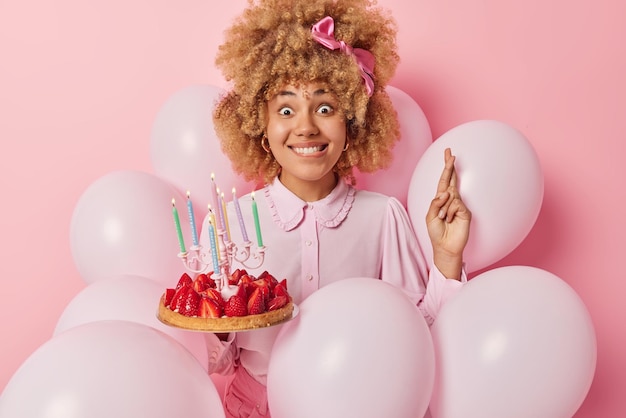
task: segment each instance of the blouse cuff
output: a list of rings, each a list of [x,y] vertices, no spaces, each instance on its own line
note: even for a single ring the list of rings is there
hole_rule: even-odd
[[[445,277],[433,263],[429,273],[429,280],[427,285],[426,292],[422,306],[422,311],[428,324],[431,325],[434,321],[442,306],[458,292],[467,281],[467,275],[464,263],[462,270],[460,280],[449,279]]]
[[[206,341],[208,353],[208,373],[212,374],[216,373],[224,375],[228,375],[234,373],[235,361],[238,359],[235,341],[236,333],[230,333],[225,341],[219,339],[217,335],[212,333],[206,333]]]

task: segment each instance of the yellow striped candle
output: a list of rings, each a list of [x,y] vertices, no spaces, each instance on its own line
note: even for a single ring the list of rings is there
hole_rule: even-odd
[[[222,191],[221,196],[221,203],[223,215],[223,220],[226,232],[226,236],[228,241],[232,240],[231,239],[227,210],[227,209],[224,198],[224,194]]]

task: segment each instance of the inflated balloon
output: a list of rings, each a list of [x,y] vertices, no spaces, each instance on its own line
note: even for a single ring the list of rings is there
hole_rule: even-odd
[[[432,340],[425,320],[414,304],[410,302],[401,290],[380,280],[361,278],[350,278],[333,283],[315,292],[301,304],[298,316],[281,328],[272,351],[267,375],[268,401],[273,418],[297,417],[301,418],[338,417],[377,418],[381,417],[408,418],[422,417],[427,409],[434,379],[434,358]]]
[[[509,266],[488,271],[479,275],[466,284],[460,292],[443,306],[431,329],[435,346],[437,363],[435,385],[430,408],[433,418],[487,418],[572,417],[585,399],[595,372],[597,351],[595,333],[590,316],[583,302],[573,289],[557,276],[539,268],[523,266]]]
[[[411,179],[408,195],[408,212],[423,250],[427,258],[432,257],[432,249],[424,219],[431,201],[435,197],[437,184],[444,166],[444,150],[449,147],[455,156],[459,190],[464,202],[473,214],[470,236],[464,255],[467,272],[477,271],[500,260],[516,248],[530,232],[537,218],[542,204],[544,187],[542,170],[536,153],[529,141],[517,130],[501,122],[489,120],[481,120],[467,123],[452,129],[441,136],[428,148],[416,166]]]
[[[134,275],[158,281],[166,286],[170,286],[184,272],[183,265],[177,255],[180,251],[172,210],[172,199],[175,198],[182,230],[187,246],[192,245],[186,207],[186,198],[171,185],[154,175],[137,171],[122,170],[110,173],[98,179],[87,188],[75,206],[70,223],[70,242],[73,259],[80,274],[85,282],[90,283],[100,280],[125,275]]]
[[[394,160],[388,169],[378,171],[374,173],[362,173],[355,171],[355,175],[359,188],[367,190],[374,191],[395,197],[406,206],[408,191],[412,173],[421,156],[432,143],[432,133],[428,122],[424,113],[418,104],[406,93],[399,89],[392,86],[387,86],[386,90],[396,110],[400,125],[400,139],[393,149]]]
[[[206,370],[208,366],[208,355],[205,337],[202,333],[197,333],[174,328],[161,323],[156,317],[156,313],[159,300],[165,289],[163,285],[153,280],[134,276],[122,276],[94,282],[87,286],[74,297],[65,308],[56,325],[54,335],[82,324],[104,320],[126,320],[146,325],[159,330],[169,335],[190,351],[190,352]],[[172,277],[170,287],[174,287],[177,281],[177,277]]]
[[[236,188],[240,195],[252,190],[251,186],[234,174],[229,160],[222,152],[213,124],[212,114],[215,104],[224,92],[220,88],[210,85],[192,85],[175,92],[162,106],[157,115],[152,127],[150,146],[150,157],[155,173],[173,184],[183,193],[189,190],[194,201],[198,203],[195,208],[200,218],[207,213],[207,204],[211,202],[210,194],[211,188],[211,176],[214,172],[216,181],[221,190],[229,195],[232,188]]]
[[[153,328],[141,324],[124,321],[99,321],[85,324],[72,328],[55,336],[34,352],[21,366],[7,384],[0,399],[0,418],[30,418],[53,417],[76,418],[144,417],[159,418],[184,417],[224,417],[223,407],[212,380],[189,352],[171,337]]]

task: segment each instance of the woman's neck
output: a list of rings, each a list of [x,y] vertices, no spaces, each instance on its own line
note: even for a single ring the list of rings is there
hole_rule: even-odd
[[[308,202],[314,202],[322,199],[329,195],[335,187],[337,185],[338,179],[335,173],[331,173],[323,178],[313,181],[309,181],[291,176],[286,176],[281,173],[278,178],[284,186],[302,200]]]

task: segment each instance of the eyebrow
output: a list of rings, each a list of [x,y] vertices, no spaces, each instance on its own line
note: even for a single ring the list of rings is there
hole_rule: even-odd
[[[278,92],[277,96],[296,96],[296,93],[290,90],[283,90]],[[330,92],[322,88],[319,89],[318,89],[313,92],[313,96],[319,96]]]

